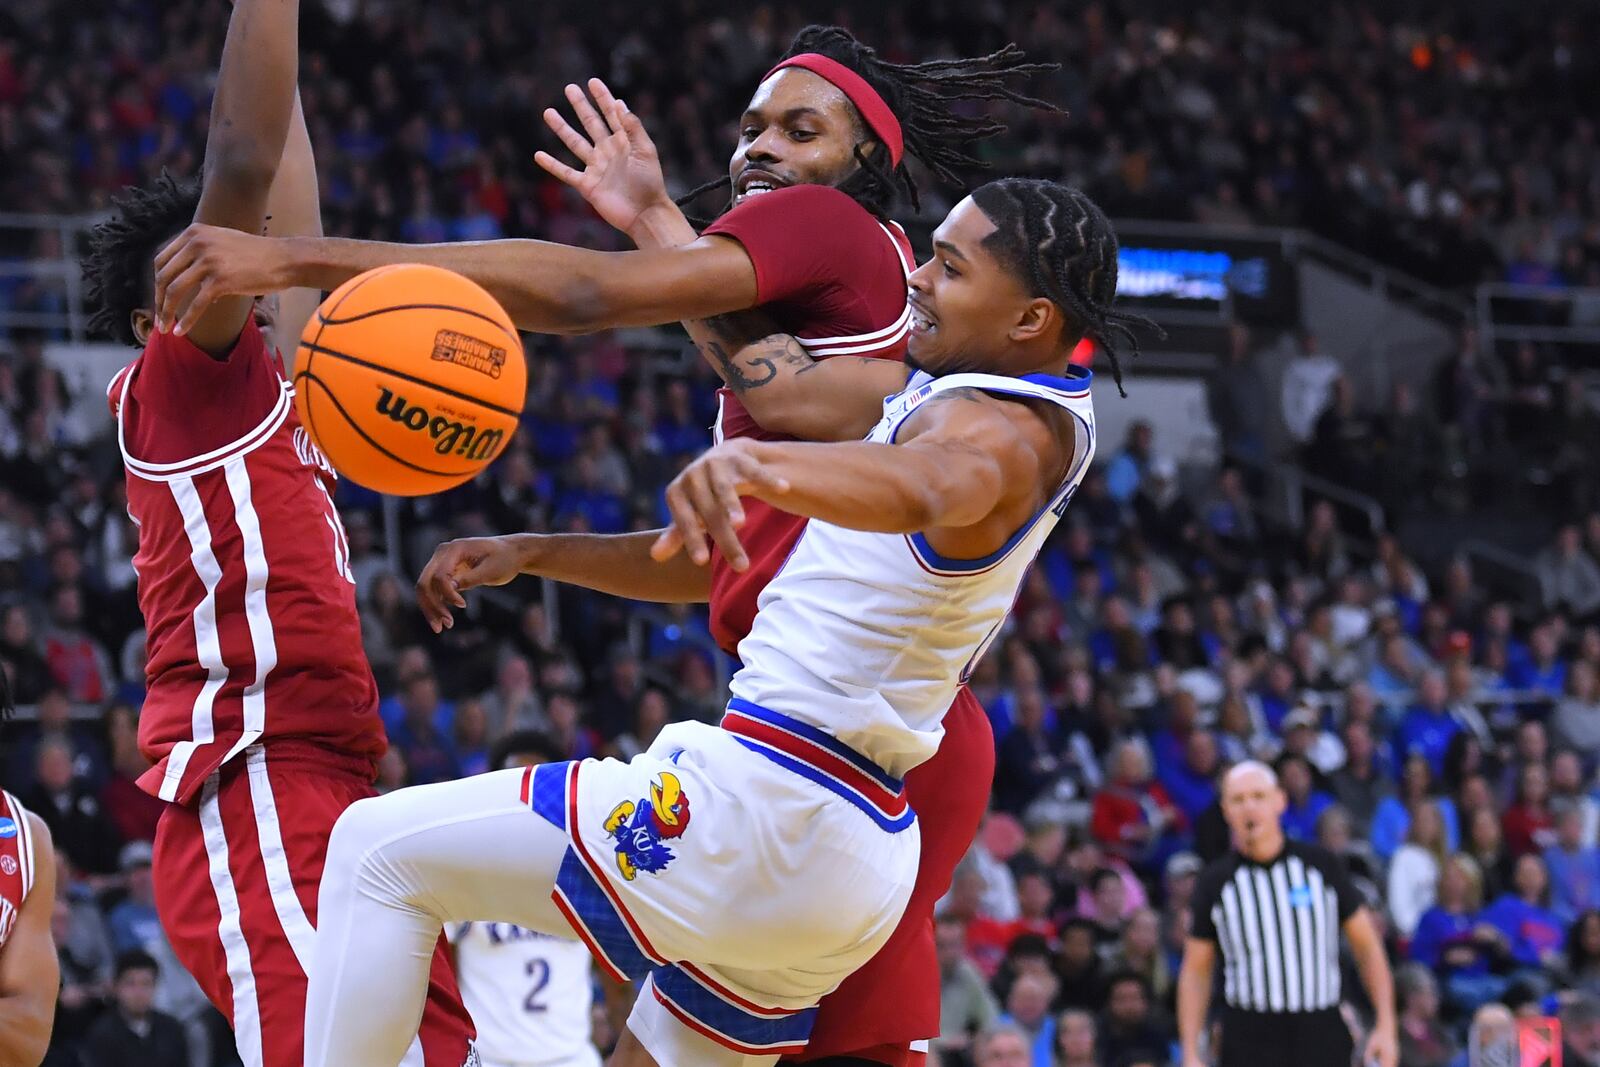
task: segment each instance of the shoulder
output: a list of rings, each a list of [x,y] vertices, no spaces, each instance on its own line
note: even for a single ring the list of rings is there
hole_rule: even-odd
[[[1344,877],[1346,871],[1344,861],[1333,852],[1318,844],[1304,841],[1291,841],[1288,845],[1288,853],[1301,859],[1308,866],[1325,872],[1332,872]]]
[[[807,184],[786,187],[743,200],[706,229],[706,234],[722,234],[741,239],[752,232],[779,231],[811,244],[835,247],[842,241],[853,241],[868,235],[882,236],[883,232],[877,219],[850,196],[831,186]]]
[[[1220,895],[1223,885],[1227,883],[1239,869],[1241,861],[1237,853],[1231,852],[1213,861],[1204,867],[1196,883],[1195,895],[1196,900],[1209,903]]]

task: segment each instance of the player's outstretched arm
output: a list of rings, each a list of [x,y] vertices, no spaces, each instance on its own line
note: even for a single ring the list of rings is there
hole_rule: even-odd
[[[757,282],[753,265],[737,244],[707,237],[676,248],[615,253],[594,251],[544,241],[521,240],[415,245],[328,238],[269,238],[198,224],[185,230],[157,256],[156,291],[159,320],[187,333],[215,301],[230,295],[275,291],[300,286],[329,291],[363,272],[389,264],[424,263],[449,269],[476,281],[500,301],[520,329],[543,333],[576,334],[611,328],[657,325],[744,309],[757,303]]]
[[[1020,405],[1003,405],[973,390],[952,390],[930,401],[906,420],[897,444],[727,441],[696,460],[669,485],[666,496],[673,522],[652,550],[658,559],[669,559],[683,550],[699,565],[709,561],[708,537],[716,542],[734,569],[744,570],[749,561],[735,533],[744,520],[741,496],[754,496],[791,513],[858,530],[886,533],[924,532],[939,553],[957,558],[976,558],[998,549],[1041,504],[1046,494],[1041,472],[1061,468],[1060,457],[1042,455],[1043,422],[1026,432],[1019,423],[1037,417]]]
[[[659,564],[651,557],[651,547],[665,531],[620,534],[525,534],[459,539],[439,545],[415,584],[419,605],[435,633],[453,626],[452,609],[466,607],[461,593],[474,587],[503,585],[522,574],[534,575],[630,599],[661,603],[704,603],[710,599],[710,573],[682,557]]]
[[[49,1044],[60,980],[58,959],[51,931],[51,919],[55,901],[55,874],[54,851],[49,831],[41,819],[31,813],[27,815],[32,833],[35,869],[34,882],[0,957],[0,1067],[38,1067]]]
[[[298,65],[299,0],[236,0],[230,19],[210,119],[202,187],[196,222],[258,235],[264,225],[269,195],[284,149],[295,99]],[[228,295],[189,321],[187,333],[193,344],[219,357],[231,350],[250,313],[254,295],[277,290],[251,289]]]
[[[903,387],[907,372],[898,362],[842,356],[819,362],[760,310],[747,310],[681,323],[701,353],[758,424],[770,431],[812,441],[860,440],[880,417],[882,399]],[[582,131],[552,108],[543,113],[547,124],[583,167],[579,170],[542,151],[535,159],[546,170],[581,194],[603,219],[626,234],[642,249],[669,248],[693,243],[699,235],[668,194],[655,146],[641,123],[598,77],[588,81],[588,93],[571,83],[564,92]]]
[[[323,232],[318,181],[313,151],[299,95],[296,91],[290,126],[283,154],[269,195],[266,233],[272,236],[321,236]],[[291,351],[323,297],[319,290],[295,287],[278,293],[277,333],[280,349]]]

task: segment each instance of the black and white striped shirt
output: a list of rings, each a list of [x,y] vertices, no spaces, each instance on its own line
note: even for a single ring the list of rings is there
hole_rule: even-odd
[[[1223,997],[1228,1007],[1247,1012],[1298,1013],[1337,1008],[1341,998],[1339,952],[1342,925],[1363,902],[1339,859],[1320,847],[1290,840],[1276,859],[1263,865],[1232,851],[1206,868],[1197,885],[1193,908],[1192,936],[1217,943],[1223,960]]]

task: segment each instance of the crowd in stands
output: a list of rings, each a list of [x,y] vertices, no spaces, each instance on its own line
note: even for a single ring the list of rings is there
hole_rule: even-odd
[[[860,6],[851,24],[893,60],[985,51],[1013,39],[1062,69],[1036,82],[1038,94],[1067,107],[1069,116],[1017,116],[1013,135],[984,149],[1000,171],[1063,177],[1087,190],[1114,216],[1306,226],[1443,285],[1468,285],[1491,278],[1554,286],[1600,283],[1600,154],[1592,108],[1600,67],[1579,10],[1548,0],[1517,4],[1285,4],[1198,10],[1139,0],[1082,6],[942,3]],[[303,21],[305,105],[319,151],[331,231],[418,241],[540,234],[570,240],[583,226],[531,158],[548,139],[539,116],[565,83],[600,74],[625,95],[660,143],[668,174],[684,190],[724,171],[734,121],[756,80],[800,22],[833,16],[825,5],[794,3],[735,8],[702,0],[645,5],[609,0],[561,10],[497,0],[475,5],[472,18],[421,0],[308,0]],[[163,166],[193,174],[204,142],[208,86],[226,22],[225,4],[109,0],[91,21],[50,0],[16,0],[0,11],[0,199],[10,210],[77,212],[99,206],[120,186],[149,178]],[[948,201],[935,195],[925,206],[937,218]]]
[[[1169,1061],[1174,983],[1197,871],[1227,845],[1215,803],[1219,771],[1244,757],[1273,761],[1289,793],[1288,832],[1342,853],[1383,923],[1401,973],[1404,1067],[1454,1063],[1470,1012],[1489,1001],[1572,1019],[1572,1062],[1599,1066],[1600,970],[1600,484],[1591,468],[1600,425],[1532,356],[1492,376],[1469,334],[1427,392],[1400,388],[1379,418],[1355,412],[1349,388],[1307,337],[1276,398],[1248,373],[1256,341],[1240,333],[1210,396],[1226,445],[1249,450],[1281,419],[1309,469],[1364,483],[1398,514],[1509,441],[1551,469],[1569,517],[1538,556],[1539,596],[1520,600],[1485,585],[1464,556],[1424,568],[1395,537],[1363,538],[1319,500],[1293,530],[1264,512],[1244,470],[1181,471],[1159,426],[1139,424],[1102,454],[1030,577],[1009,629],[972,678],[999,745],[993,811],[941,908],[937,933],[944,983],[943,1064],[1116,1067]],[[1575,16],[1528,2],[1484,33],[1470,5],[1417,17],[1338,3],[1227,17],[1140,3],[1058,7],[933,3],[910,19],[892,5],[862,11],[861,33],[896,60],[974,51],[1015,39],[1064,67],[1035,88],[1073,114],[1025,118],[991,153],[1000,172],[1067,176],[1117,214],[1309,225],[1445,283],[1600,280],[1600,173],[1593,118],[1576,105],[1596,77]],[[670,720],[720,714],[723,669],[698,609],[648,608],[526,580],[472,601],[453,629],[433,636],[411,600],[410,581],[441,538],[510,529],[619,531],[660,525],[660,487],[709,440],[714,378],[654,374],[624,336],[530,340],[529,414],[506,456],[474,484],[404,504],[393,541],[376,497],[346,483],[340,492],[371,657],[392,742],[382,789],[481,772],[493,742],[515,728],[546,731],[568,755],[633,755]],[[32,715],[0,744],[0,781],[50,822],[67,873],[54,917],[64,980],[51,1065],[227,1063],[226,1035],[160,934],[149,884],[150,843],[161,806],[136,789],[144,643],[117,450],[105,436],[76,436],[38,335],[16,334],[0,367],[0,660]],[[600,246],[616,239],[530,163],[545,108],[566,81],[604,73],[652,128],[679,189],[720,172],[747,90],[799,21],[795,8],[598,2],[558,23],[545,7],[488,0],[471,17],[413,0],[307,0],[303,83],[331,232],[420,242],[528,234]],[[15,0],[0,10],[0,203],[27,210],[81,212],[161,169],[195,172],[227,5],[114,0],[87,22],[48,0]],[[15,285],[0,296],[12,306],[51,309],[51,291]],[[1351,978],[1351,1024],[1371,1018]]]

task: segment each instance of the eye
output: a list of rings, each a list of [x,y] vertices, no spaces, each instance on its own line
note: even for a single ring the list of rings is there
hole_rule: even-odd
[[[961,276],[961,272],[954,268],[950,262],[947,260],[942,262],[942,267],[946,276],[952,278],[956,278]]]
[[[752,140],[759,135],[761,131],[759,127],[747,126],[740,131],[741,135],[744,140]]]
[[[791,139],[800,142],[806,142],[814,140],[818,135],[816,132],[807,130],[793,130],[790,134]]]

